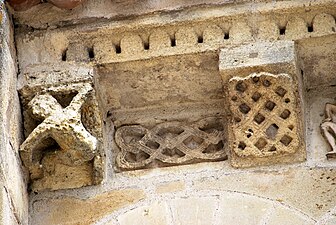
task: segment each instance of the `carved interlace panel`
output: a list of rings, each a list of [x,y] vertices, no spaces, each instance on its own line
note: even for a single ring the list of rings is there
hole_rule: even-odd
[[[33,182],[33,188],[38,189],[50,188],[53,189],[58,189],[59,183],[63,183],[61,188],[83,186],[99,182],[102,178],[101,151],[100,152],[101,138],[101,126],[99,113],[97,104],[95,100],[94,91],[90,83],[79,83],[46,88],[39,92],[29,100],[24,112],[25,118],[25,129],[29,131],[26,139],[20,147],[20,152],[24,165],[29,169],[30,177]],[[78,177],[70,177],[75,173]],[[64,184],[68,181],[69,184]]]
[[[150,128],[139,125],[123,126],[118,129],[115,134],[115,141],[119,148],[116,160],[117,166],[122,169],[137,169],[155,166],[165,166],[183,164],[204,161],[214,161],[227,159],[225,133],[222,120],[218,118],[210,117],[194,123],[188,124],[181,122],[172,122],[162,123]]]
[[[276,156],[295,153],[300,146],[301,141],[298,117],[297,112],[297,101],[294,95],[295,86],[291,77],[286,74],[281,74],[275,75],[267,73],[260,73],[258,74],[252,74],[245,78],[235,77],[230,79],[229,84],[229,95],[230,109],[232,113],[232,123],[230,127],[230,146],[234,154],[239,158],[260,158]]]

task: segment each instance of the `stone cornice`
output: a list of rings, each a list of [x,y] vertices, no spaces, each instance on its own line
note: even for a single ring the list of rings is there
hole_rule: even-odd
[[[272,41],[277,40],[297,40],[335,34],[335,21],[336,9],[334,1],[315,2],[308,6],[299,1],[292,1],[291,3],[283,2],[256,4],[248,4],[240,7],[230,8],[221,7],[188,11],[179,14],[174,18],[170,15],[161,16],[155,15],[143,18],[136,21],[131,20],[84,26],[80,25],[70,30],[65,28],[27,33],[18,32],[17,39],[19,49],[29,49],[29,52],[18,52],[21,67],[41,63],[59,63],[63,61],[90,62],[94,64],[104,64],[153,58],[154,57],[195,53],[209,51],[215,51],[223,47],[237,46],[243,43],[264,40]]]

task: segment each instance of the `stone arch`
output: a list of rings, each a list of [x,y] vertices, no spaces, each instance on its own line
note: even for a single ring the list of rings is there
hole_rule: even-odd
[[[223,191],[212,191],[210,194],[207,190],[188,195],[186,193],[176,196],[168,194],[154,197],[119,210],[97,222],[96,225],[108,224],[109,225],[204,225],[230,225],[235,224],[238,220],[240,225],[248,225],[259,224],[274,225],[289,224],[304,225],[315,224],[316,221],[302,212],[281,202],[257,196],[244,193]]]

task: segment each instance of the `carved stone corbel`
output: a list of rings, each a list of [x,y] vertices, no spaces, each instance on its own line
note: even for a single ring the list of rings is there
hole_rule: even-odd
[[[63,189],[80,187],[100,183],[103,177],[103,168],[104,160],[102,148],[102,134],[101,117],[96,98],[94,89],[90,80],[79,82],[67,83],[63,83],[51,85],[44,84],[36,86],[28,81],[29,84],[20,89],[23,108],[25,134],[26,138],[20,147],[20,153],[24,166],[29,170],[31,183],[33,190],[49,189]]]

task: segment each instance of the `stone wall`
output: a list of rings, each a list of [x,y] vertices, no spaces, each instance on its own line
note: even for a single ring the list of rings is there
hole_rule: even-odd
[[[336,201],[335,197],[336,173],[334,154],[323,134],[332,133],[333,126],[326,121],[328,112],[325,108],[326,103],[335,104],[335,82],[336,4],[333,0],[307,1],[215,1],[185,3],[181,1],[146,1],[142,3],[130,1],[121,2],[88,0],[72,11],[62,10],[45,3],[36,6],[27,11],[14,13],[16,24],[15,36],[20,71],[17,84],[21,100],[25,140],[20,148],[21,158],[29,173],[30,194],[29,203],[30,224],[211,224],[336,224]]]
[[[26,182],[21,161],[19,157],[19,147],[23,139],[22,132],[21,112],[19,98],[16,88],[17,82],[17,67],[16,50],[14,44],[14,33],[12,25],[11,16],[7,11],[3,2],[4,1],[0,1],[0,88],[0,162],[0,181],[1,187],[0,202],[1,206],[0,217],[0,224],[28,224],[28,198]]]

